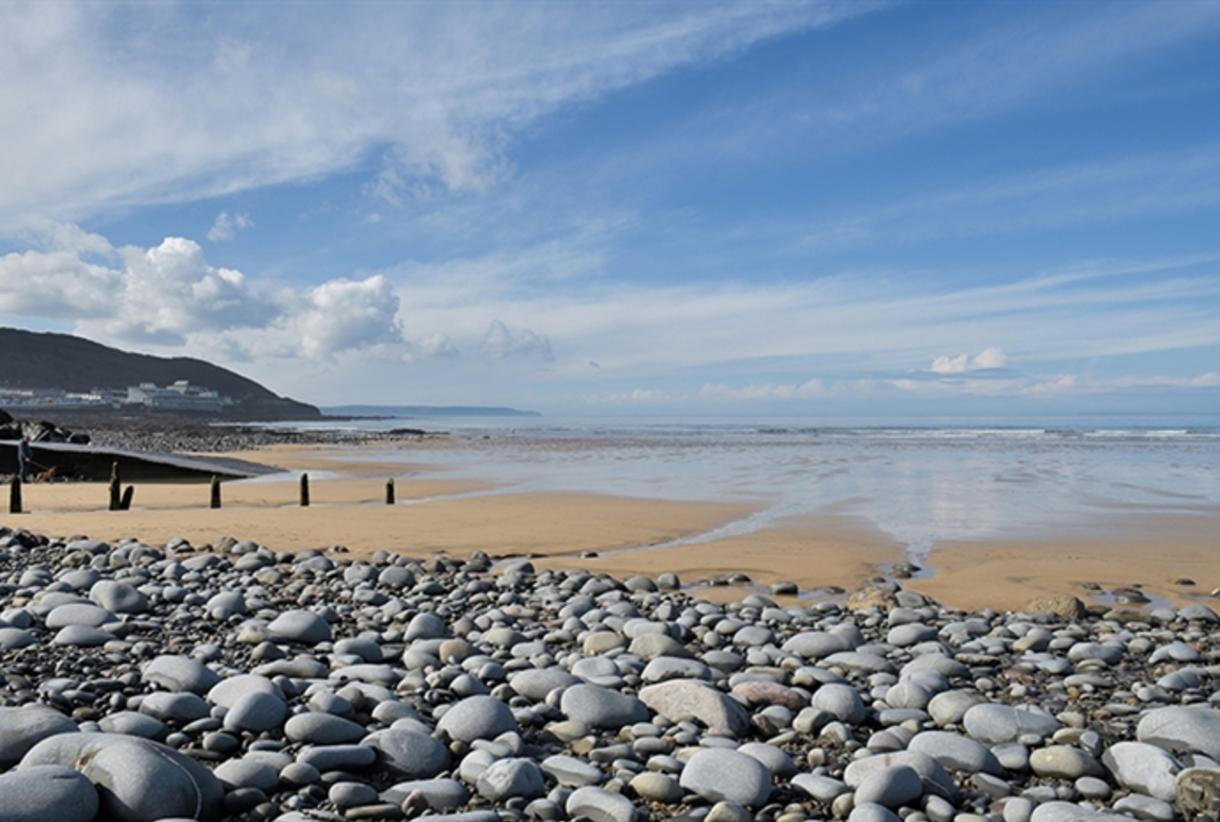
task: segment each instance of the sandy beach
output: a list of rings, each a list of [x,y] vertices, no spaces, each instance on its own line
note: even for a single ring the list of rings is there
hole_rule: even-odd
[[[358,554],[384,548],[420,557],[439,552],[462,556],[477,549],[498,557],[533,556],[541,567],[580,568],[622,576],[674,572],[706,598],[724,602],[782,581],[795,582],[807,598],[838,588],[855,590],[905,558],[904,546],[863,519],[834,512],[786,519],[747,533],[716,537],[714,531],[758,510],[755,503],[680,501],[584,493],[524,492],[496,488],[493,482],[447,477],[435,467],[386,457],[376,446],[275,446],[242,455],[284,469],[284,476],[224,484],[222,510],[207,509],[207,486],[195,484],[140,484],[132,512],[114,513],[104,510],[105,486],[89,483],[27,486],[25,515],[11,522],[31,530],[64,536],[82,534],[105,538],[135,536],[155,543],[182,536],[197,545],[213,544],[225,536],[250,539],[284,551],[343,545]],[[1070,594],[1095,602],[1112,601],[1105,591],[1140,586],[1151,598],[1181,604],[1204,599],[1220,582],[1213,528],[1219,514],[1117,518],[1093,537],[1044,535],[1033,539],[937,543],[932,550],[930,575],[907,584],[953,607],[1018,609],[1039,595]],[[313,471],[310,508],[298,507],[296,474]],[[385,481],[394,477],[398,505],[383,505]],[[749,584],[722,584],[732,574],[747,574]],[[1193,587],[1174,583],[1183,577],[1195,581]]]
[[[931,556],[935,576],[910,581],[905,586],[964,609],[984,608],[1018,609],[1036,597],[1069,593],[1094,602],[1113,601],[1083,587],[1089,583],[1107,591],[1137,586],[1151,599],[1182,605],[1195,601],[1217,601],[1209,594],[1220,585],[1220,546],[1216,535],[1217,513],[1209,515],[1118,517],[1096,536],[1048,535],[1022,540],[939,544]],[[1194,585],[1176,584],[1180,581],[1191,580]]]
[[[857,589],[868,583],[883,567],[904,560],[904,547],[861,522],[831,514],[821,518],[805,517],[747,534],[663,548],[619,552],[586,560],[567,556],[542,560],[542,567],[583,568],[620,577],[643,575],[654,577],[665,572],[676,572],[682,580],[699,586],[735,574],[745,573],[751,580],[751,585],[718,585],[699,589],[698,596],[718,601],[737,600],[749,592],[783,581],[795,582],[802,591],[825,594],[829,588]]]

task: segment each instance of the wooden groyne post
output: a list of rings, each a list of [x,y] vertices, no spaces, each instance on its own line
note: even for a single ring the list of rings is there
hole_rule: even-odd
[[[122,494],[119,505],[119,510],[124,511],[129,511],[133,502],[134,490],[134,485],[128,485]]]
[[[112,464],[109,482],[109,511],[116,511],[123,510],[121,506],[122,501],[121,496],[119,464],[116,460]]]
[[[221,486],[219,478],[214,474],[210,481],[210,509],[219,509],[222,507],[221,492]]]
[[[299,488],[299,503],[301,507],[307,507],[310,505],[309,480],[307,472],[301,474]]]
[[[386,483],[385,494],[385,501],[387,505],[395,505],[395,483],[393,478],[389,478]]]
[[[22,488],[22,478],[15,475],[10,486],[9,509],[9,514],[19,514],[23,511]]]

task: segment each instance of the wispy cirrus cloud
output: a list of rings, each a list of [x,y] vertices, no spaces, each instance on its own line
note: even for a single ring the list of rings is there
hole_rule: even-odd
[[[786,221],[782,230],[800,238],[801,245],[811,251],[835,250],[869,244],[923,242],[964,237],[1011,234],[1178,213],[1205,207],[1220,206],[1220,144],[1209,144],[1182,150],[1144,153],[974,180],[966,184],[898,197],[827,220],[815,221],[802,227]]]
[[[589,100],[693,63],[718,59],[773,36],[835,24],[881,4],[813,0],[793,3],[675,4],[641,8],[627,4],[489,3],[473,14],[450,4],[312,4],[307,15],[281,5],[219,5],[28,4],[0,6],[0,96],[9,112],[19,112],[24,127],[0,131],[0,226],[19,223],[32,216],[77,219],[102,209],[200,198],[335,173],[381,155],[384,166],[374,188],[391,199],[414,187],[478,191],[507,171],[505,147],[519,130],[563,105]]]

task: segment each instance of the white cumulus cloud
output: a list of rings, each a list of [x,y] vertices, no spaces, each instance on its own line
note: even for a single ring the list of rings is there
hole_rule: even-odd
[[[440,332],[436,332],[423,335],[410,341],[413,355],[429,358],[445,358],[458,356],[460,352],[456,345],[447,334]]]
[[[41,317],[73,318],[108,315],[115,309],[123,277],[123,273],[107,266],[85,262],[77,252],[67,250],[41,251],[12,252],[0,258],[0,314]]]
[[[934,374],[949,375],[962,374],[973,371],[1004,368],[1007,364],[1008,358],[1004,351],[995,347],[989,347],[972,357],[966,354],[950,355],[943,355],[935,358],[931,365],[930,369]]]
[[[105,238],[66,224],[45,226],[32,240],[39,248],[0,257],[0,313],[19,321],[26,316],[72,320],[78,334],[117,344],[129,343],[215,355],[231,361],[255,356],[324,358],[342,352],[375,346],[401,346],[391,357],[411,353],[427,357],[453,356],[457,349],[445,334],[434,333],[404,345],[399,318],[399,299],[389,279],[379,274],[362,280],[332,279],[303,292],[253,283],[241,270],[210,264],[198,242],[182,237],[168,237],[153,247],[113,246]]]
[[[528,328],[511,328],[499,320],[492,320],[482,340],[482,350],[485,357],[492,360],[502,360],[512,358],[539,360],[545,362],[554,361],[554,355],[549,338]]]
[[[402,342],[402,332],[397,318],[399,301],[389,281],[383,275],[374,275],[362,280],[335,279],[313,288],[306,296],[306,308],[297,320],[302,350],[310,358],[327,357],[344,351],[386,343]]]
[[[253,220],[246,213],[232,213],[222,210],[216,217],[206,236],[209,241],[218,242],[232,240],[241,231],[253,227]]]
[[[280,308],[250,287],[241,271],[208,264],[198,243],[181,237],[168,237],[155,247],[114,247],[98,235],[59,225],[39,236],[45,250],[32,250],[0,257],[0,313],[74,319],[81,331],[118,339],[158,341],[167,344],[181,344],[190,333],[257,327],[273,321]]]

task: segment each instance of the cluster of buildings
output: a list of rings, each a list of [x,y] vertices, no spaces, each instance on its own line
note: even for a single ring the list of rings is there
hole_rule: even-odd
[[[73,392],[50,389],[15,389],[0,387],[0,407],[13,409],[60,410],[133,410],[142,409],[199,413],[218,413],[234,403],[232,399],[214,390],[193,385],[187,380],[179,380],[167,386],[158,386],[152,383],[142,383],[122,389],[96,389],[86,392]]]

